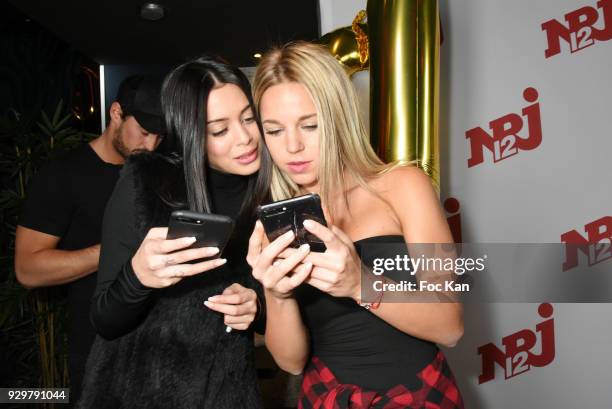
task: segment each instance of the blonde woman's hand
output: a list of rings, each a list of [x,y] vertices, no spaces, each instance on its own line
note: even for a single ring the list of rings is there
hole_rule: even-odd
[[[350,297],[357,301],[361,298],[361,261],[350,238],[340,229],[334,226],[329,228],[313,220],[304,220],[304,228],[323,241],[326,247],[325,253],[311,252],[304,261],[312,263],[312,270],[305,282],[335,297]]]
[[[257,314],[257,295],[254,290],[244,287],[237,283],[235,283],[225,289],[222,294],[210,297],[203,303],[210,309],[224,314],[224,322],[228,327],[238,330],[246,330],[254,320]]]
[[[139,281],[148,288],[164,288],[175,284],[184,278],[217,268],[225,263],[226,259],[214,259],[192,264],[186,263],[192,260],[213,256],[219,252],[218,248],[208,247],[193,249],[184,249],[195,243],[195,238],[189,237],[171,240],[166,240],[168,228],[152,228],[147,234],[131,261],[133,269]]]
[[[278,259],[279,254],[290,245],[294,238],[294,231],[289,231],[265,246],[266,238],[262,224],[258,220],[249,241],[249,249],[247,257],[247,261],[252,268],[252,274],[262,285],[268,294],[278,298],[287,298],[291,296],[294,289],[302,283],[309,276],[312,264],[307,262],[302,262],[310,252],[309,245],[304,245],[287,258]]]

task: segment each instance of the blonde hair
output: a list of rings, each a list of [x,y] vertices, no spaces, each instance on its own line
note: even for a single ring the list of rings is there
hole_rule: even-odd
[[[304,85],[313,101],[317,111],[319,135],[319,162],[318,179],[321,199],[333,216],[332,197],[342,193],[347,205],[347,177],[369,190],[367,180],[387,170],[391,167],[382,163],[370,145],[369,138],[360,115],[356,94],[351,82],[341,65],[323,46],[305,42],[294,42],[281,47],[270,50],[263,56],[257,68],[253,82],[254,101],[259,111],[263,94],[268,88],[282,83],[293,82]],[[272,200],[280,200],[300,195],[300,188],[273,163],[271,186]]]

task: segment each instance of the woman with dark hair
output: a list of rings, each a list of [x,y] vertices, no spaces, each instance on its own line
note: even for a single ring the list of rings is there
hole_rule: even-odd
[[[240,70],[216,58],[203,57],[178,66],[165,79],[162,90],[162,103],[167,131],[156,153],[139,153],[129,158],[107,207],[104,217],[98,282],[92,304],[92,321],[99,334],[89,356],[80,408],[261,408],[253,361],[253,323],[262,327],[263,310],[253,289],[258,288],[245,261],[249,235],[253,226],[255,201],[263,198],[267,191],[264,175],[259,175],[261,126],[256,117],[248,80]],[[166,240],[167,227],[170,213],[179,209],[227,215],[235,220],[235,230],[221,257],[198,262],[192,261],[216,255],[220,249],[212,248],[188,249],[195,238]]]

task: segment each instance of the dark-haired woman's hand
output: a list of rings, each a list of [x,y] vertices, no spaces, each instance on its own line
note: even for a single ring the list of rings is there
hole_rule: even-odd
[[[313,220],[304,220],[304,228],[323,241],[327,248],[324,253],[316,252],[311,252],[304,261],[312,263],[312,271],[305,282],[335,297],[350,297],[359,302],[361,295],[361,261],[350,238],[340,229],[334,226],[329,228]]]
[[[189,237],[171,240],[166,240],[168,228],[152,228],[147,234],[131,261],[134,272],[140,282],[144,285],[151,288],[164,288],[175,284],[184,278],[217,268],[225,263],[226,259],[214,259],[192,264],[184,264],[190,261],[212,256],[218,253],[219,249],[211,247],[192,249],[184,249],[195,243],[195,238]]]
[[[303,282],[309,275],[312,265],[308,262],[301,264],[310,252],[309,245],[304,245],[287,258],[283,259],[278,259],[279,254],[285,250],[294,239],[294,233],[290,231],[282,235],[267,245],[263,227],[258,220],[249,241],[249,250],[247,256],[247,261],[252,268],[252,274],[262,285],[268,294],[278,298],[287,298],[291,296],[294,289]]]
[[[257,295],[254,290],[244,287],[237,283],[235,283],[225,289],[222,294],[210,297],[203,303],[210,309],[224,314],[224,323],[229,327],[239,330],[246,330],[254,320],[257,313]]]

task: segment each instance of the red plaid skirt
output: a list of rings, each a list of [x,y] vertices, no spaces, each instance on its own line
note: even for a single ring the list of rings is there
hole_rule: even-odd
[[[329,368],[320,360],[313,356],[305,371],[298,405],[298,409],[398,409],[402,408],[419,409],[464,409],[463,401],[452,373],[442,352],[438,352],[434,360],[417,375],[423,382],[422,387],[417,390],[410,390],[401,384],[394,387],[383,394],[363,389],[356,385],[339,383]]]

